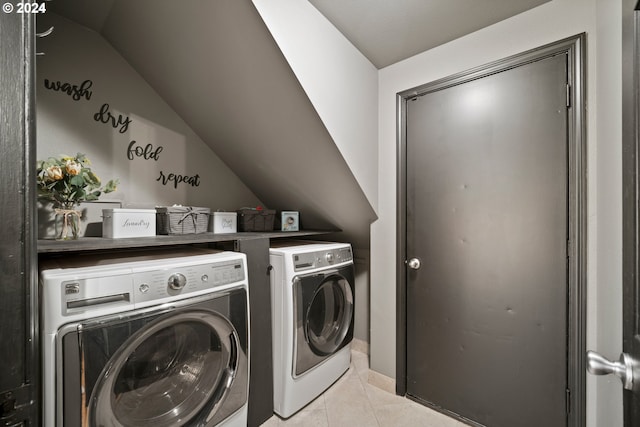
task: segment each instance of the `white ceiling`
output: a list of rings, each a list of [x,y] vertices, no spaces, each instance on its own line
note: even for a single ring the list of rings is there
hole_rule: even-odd
[[[309,0],[332,24],[378,68],[387,66],[518,14],[547,2],[551,0]]]

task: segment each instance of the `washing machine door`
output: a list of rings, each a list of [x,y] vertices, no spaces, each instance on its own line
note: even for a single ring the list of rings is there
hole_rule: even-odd
[[[124,319],[81,325],[70,341],[71,346],[77,334],[80,362],[80,388],[87,391],[81,397],[86,400],[86,416],[82,415],[82,426],[119,427],[150,427],[215,426],[246,403],[248,382],[247,343],[246,329],[239,334],[231,319],[235,316],[240,319],[239,325],[246,326],[246,299],[236,304],[229,298],[165,311],[159,314],[155,312]],[[73,425],[71,418],[65,418],[64,426]],[[214,303],[222,310],[211,309]],[[231,313],[230,307],[236,307],[236,313]],[[242,291],[240,296],[246,297],[246,293]]]
[[[294,311],[296,318],[296,325],[294,349],[294,376],[298,376],[317,365],[348,344],[353,338],[354,292],[353,284],[354,280],[353,266],[349,265],[337,270],[302,276],[297,276],[294,280]]]

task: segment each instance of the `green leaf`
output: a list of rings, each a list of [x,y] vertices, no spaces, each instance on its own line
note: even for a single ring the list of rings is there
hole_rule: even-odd
[[[86,200],[90,201],[94,200],[98,200],[98,199],[101,194],[101,192],[99,191],[93,191],[95,192],[88,193],[86,196]]]
[[[117,185],[119,184],[119,180],[115,179],[116,180],[111,180],[107,182],[106,186],[104,187],[104,191],[105,193],[109,193],[117,190]]]
[[[69,181],[70,184],[76,187],[83,187],[85,184],[85,180],[83,176],[81,175],[77,175],[72,177],[71,178]]]
[[[83,175],[87,183],[94,186],[98,186],[100,184],[100,180],[99,179],[92,171],[87,168],[83,168]]]
[[[85,163],[89,163],[87,159],[85,154],[81,153],[78,152],[76,155],[76,161],[83,164]]]
[[[86,194],[83,188],[77,188],[72,194],[72,199],[79,202],[83,200]]]

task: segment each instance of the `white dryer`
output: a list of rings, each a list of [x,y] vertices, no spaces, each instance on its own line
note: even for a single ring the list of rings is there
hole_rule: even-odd
[[[123,253],[115,255],[75,255],[46,260],[41,264],[40,279],[42,309],[43,373],[44,403],[43,418],[45,427],[109,426],[113,427],[246,426],[249,367],[249,314],[246,258],[244,254],[191,248]]]
[[[270,249],[272,308],[274,381],[274,411],[282,417],[288,418],[316,398],[348,370],[351,358],[350,346],[353,336],[354,298],[354,270],[352,250],[350,244],[321,242],[279,242],[275,241]]]

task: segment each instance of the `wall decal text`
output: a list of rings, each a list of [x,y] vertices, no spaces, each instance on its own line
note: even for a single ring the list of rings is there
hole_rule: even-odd
[[[86,100],[90,100],[93,94],[91,89],[93,85],[93,81],[88,79],[79,84],[74,84],[66,82],[48,80],[44,78],[44,87],[48,90],[64,93],[71,97],[75,101]],[[112,112],[109,103],[103,103],[98,110],[93,116],[94,121],[110,126],[121,134],[126,133],[133,121],[129,116]],[[137,159],[158,161],[164,149],[162,145],[155,145],[152,143],[140,143],[135,140],[131,140],[126,150],[126,155],[128,160],[133,161]],[[175,173],[166,173],[160,170],[156,181],[165,186],[173,186],[176,190],[180,183],[194,187],[200,186],[200,175],[196,174],[191,176]],[[137,226],[141,224],[132,222],[124,226]]]
[[[173,186],[177,189],[179,183],[185,183],[190,185],[196,187],[200,185],[200,178],[198,174],[191,176],[187,176],[178,174],[170,173],[166,176],[163,171],[160,171],[160,176],[155,180],[160,182],[164,185],[166,185],[173,181]]]
[[[163,150],[163,146],[158,146],[155,150],[151,143],[146,144],[146,145],[143,149],[141,145],[137,145],[136,141],[132,140],[129,145],[127,151],[127,158],[130,160],[134,160],[135,157],[141,157],[147,160],[153,160],[158,161],[160,152],[164,151]]]
[[[101,106],[100,110],[94,116],[94,120],[101,123],[108,124],[110,123],[113,128],[119,128],[119,133],[125,133],[127,130],[130,123],[131,125],[131,120],[128,116],[124,116],[119,113],[117,119],[109,110],[109,105],[110,104],[106,103]]]
[[[93,83],[91,80],[86,80],[81,83],[80,86],[69,83],[57,81],[49,81],[48,79],[44,79],[44,84],[45,88],[51,90],[56,91],[63,92],[72,97],[73,100],[78,101],[84,97],[86,100],[90,100],[92,93],[93,92],[89,90]]]

